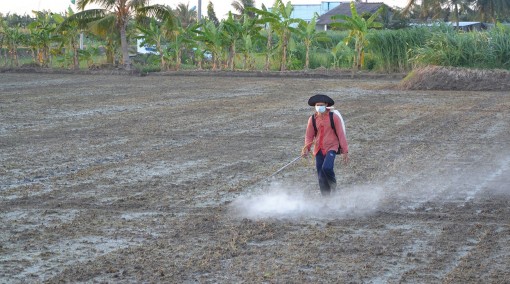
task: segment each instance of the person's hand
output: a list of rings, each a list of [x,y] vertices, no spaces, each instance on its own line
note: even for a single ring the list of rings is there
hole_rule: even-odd
[[[302,148],[301,155],[303,157],[307,157],[309,154],[310,151],[306,146]]]
[[[350,160],[348,154],[349,153],[346,153],[342,154],[343,163],[346,165],[348,164]]]

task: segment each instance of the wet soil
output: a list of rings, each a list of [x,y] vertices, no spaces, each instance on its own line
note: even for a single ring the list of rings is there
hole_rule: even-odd
[[[56,74],[24,74],[2,73],[0,77],[0,283],[112,282],[225,283],[506,283],[510,278],[510,97],[507,92],[413,91],[394,90],[398,80],[358,79],[274,78],[212,76],[135,76]],[[319,91],[334,98],[346,121],[351,163],[345,166],[337,159],[336,168],[339,191],[332,201],[320,197],[312,158],[300,160],[272,178],[266,178],[299,155],[304,138],[304,127],[312,110],[306,104],[309,97]],[[288,196],[263,215],[250,214],[244,207],[267,205],[260,198],[282,191]],[[313,210],[277,211],[295,196],[314,206]]]

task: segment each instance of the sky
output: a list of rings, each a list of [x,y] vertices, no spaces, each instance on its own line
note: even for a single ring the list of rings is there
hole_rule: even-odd
[[[31,10],[50,10],[51,12],[60,13],[65,11],[70,6],[75,10],[75,6],[68,0],[2,0],[0,6],[0,13],[5,14],[9,13],[26,14],[31,14]],[[225,18],[229,11],[233,10],[231,4],[233,0],[202,0],[202,14],[206,15],[207,6],[210,1],[213,3],[216,14],[218,18]],[[174,8],[180,3],[189,4],[190,8],[198,5],[198,0],[150,0],[150,4],[160,4],[169,5]],[[388,5],[402,7],[406,4],[407,0],[368,0],[368,2],[383,2]],[[291,4],[320,4],[323,0],[291,0]],[[274,0],[255,0],[255,5],[258,9],[263,4],[269,7],[274,3]],[[332,1],[349,1],[347,0],[329,0]],[[289,1],[285,0],[282,2],[286,3]]]

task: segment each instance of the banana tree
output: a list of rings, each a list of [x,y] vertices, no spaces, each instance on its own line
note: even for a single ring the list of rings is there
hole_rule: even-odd
[[[194,40],[193,43],[193,49],[192,47],[194,59],[196,63],[198,70],[202,70],[203,68],[203,63],[205,58],[206,60],[206,47],[204,43],[200,41],[196,40]]]
[[[198,32],[198,24],[191,25],[186,27],[182,26],[180,22],[172,29],[172,30],[169,34],[169,50],[173,51],[175,60],[175,69],[178,70],[180,69],[183,51],[188,47],[192,46],[195,42],[193,38]]]
[[[166,63],[165,56],[163,48],[164,35],[163,31],[164,27],[154,19],[152,18],[148,25],[137,24],[137,27],[141,34],[136,38],[142,39],[141,45],[156,45],[156,50],[160,57],[160,67],[162,71],[168,68],[168,64]]]
[[[73,69],[79,69],[79,51],[78,53],[79,45],[79,40],[80,32],[79,23],[73,16],[74,12],[70,7],[68,10],[68,16],[69,17],[65,18],[58,14],[53,14],[52,16],[58,25],[55,31],[58,35],[61,42],[62,47],[67,46],[71,52],[71,56],[73,60]]]
[[[354,53],[352,49],[347,46],[342,42],[339,42],[331,49],[330,54],[332,55],[333,59],[332,67],[335,69],[340,67],[341,63],[341,60],[345,60],[349,62],[350,65],[350,61],[354,58]]]
[[[207,20],[198,33],[197,40],[202,41],[205,45],[208,51],[212,52],[212,57],[213,65],[212,69],[215,70],[219,67],[221,69],[220,59],[223,51],[223,37],[222,33],[223,27],[223,21],[217,27],[213,21]]]
[[[223,33],[225,41],[229,44],[229,58],[226,64],[231,67],[229,68],[233,71],[235,67],[236,50],[237,42],[242,37],[243,31],[243,26],[238,20],[234,18],[232,13],[230,11],[228,18],[224,22],[224,26]]]
[[[48,66],[51,62],[51,44],[54,39],[54,33],[57,26],[55,22],[54,15],[46,12],[34,11],[36,18],[34,21],[27,26],[30,34],[30,39],[33,43],[34,46],[37,46],[37,55],[38,63],[42,66]]]
[[[94,18],[93,15],[84,15],[85,12],[81,12],[74,15],[74,16],[78,16],[78,14],[81,14],[80,21],[84,26],[88,32],[93,35],[98,37],[104,42],[104,46],[106,57],[106,63],[111,66],[114,65],[115,60],[115,56],[119,47],[120,39],[120,35],[117,30],[115,24],[115,16],[112,14],[108,15],[105,17],[98,17]]]
[[[265,10],[255,9],[255,12],[261,16],[260,21],[271,26],[272,30],[278,35],[279,42],[278,46],[281,53],[280,66],[280,71],[286,71],[287,67],[287,60],[289,44],[294,45],[290,42],[293,41],[292,34],[297,33],[297,29],[293,27],[295,24],[299,24],[300,19],[291,18],[293,7],[290,1],[285,4],[280,0],[276,0],[271,11]]]
[[[4,24],[4,20],[1,16],[0,18],[0,57],[4,57],[6,61],[7,59],[7,52],[4,48],[6,40]],[[4,52],[4,55],[2,55],[2,51],[5,51]]]
[[[257,15],[256,23],[264,26],[266,33],[266,49],[264,71],[268,71],[270,67],[270,61],[272,56],[273,50],[273,35],[274,31],[273,27],[269,22],[273,20],[277,21],[278,17],[276,14],[271,12],[276,10],[277,3],[276,1],[270,11],[263,3],[261,9],[257,9],[252,7],[247,9],[247,11],[253,13]]]
[[[275,26],[275,31],[279,37],[279,44],[281,51],[281,55],[282,57],[280,67],[280,71],[286,71],[288,50],[289,45],[295,45],[293,41],[292,34],[297,33],[297,29],[292,26],[295,24],[299,24],[300,19],[291,18],[293,7],[290,1],[284,5],[282,0],[277,0],[277,12],[280,17],[280,21],[274,22]]]
[[[344,39],[344,43],[347,45],[352,41],[354,41],[354,47],[355,53],[353,63],[353,69],[360,70],[364,65],[365,47],[369,44],[368,40],[366,36],[368,33],[369,29],[376,28],[381,28],[384,26],[380,23],[375,21],[384,8],[381,7],[367,19],[364,18],[357,13],[355,2],[351,2],[350,5],[351,13],[351,17],[344,15],[336,15],[331,17],[332,20],[340,20],[343,22],[336,22],[331,24],[332,27],[349,30],[348,36]]]
[[[243,67],[244,69],[249,68],[249,69],[253,68],[254,41],[260,40],[262,38],[260,34],[261,26],[257,24],[256,20],[254,18],[247,16],[243,17],[242,34],[241,32],[243,46],[242,47],[242,51],[244,58]]]
[[[310,57],[310,51],[313,44],[320,41],[325,42],[332,40],[327,36],[325,32],[317,32],[316,27],[317,14],[316,13],[309,23],[302,21],[299,23],[298,30],[301,39],[302,39],[306,49],[305,62],[305,69],[309,69]]]
[[[5,38],[7,48],[10,55],[10,66],[19,66],[19,59],[17,50],[19,45],[22,43],[24,36],[19,26],[8,27],[5,25],[3,30],[3,34]]]
[[[88,68],[93,68],[95,65],[95,58],[101,55],[100,47],[96,46],[89,46],[85,49],[78,50],[79,57],[81,61],[85,61],[87,64]]]

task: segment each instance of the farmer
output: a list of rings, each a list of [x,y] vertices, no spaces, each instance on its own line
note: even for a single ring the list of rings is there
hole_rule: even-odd
[[[315,107],[315,112],[308,120],[305,137],[305,145],[302,150],[302,156],[308,156],[312,145],[315,141],[313,152],[315,156],[320,190],[322,196],[328,196],[336,191],[336,180],[334,170],[334,161],[340,145],[340,152],[343,156],[343,160],[346,165],[349,161],[348,152],[348,145],[342,123],[338,115],[333,115],[335,129],[333,129],[330,120],[330,111],[328,107],[334,106],[334,100],[325,95],[318,94],[313,96],[308,100],[308,104]],[[315,128],[312,121],[315,120]]]

